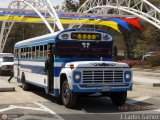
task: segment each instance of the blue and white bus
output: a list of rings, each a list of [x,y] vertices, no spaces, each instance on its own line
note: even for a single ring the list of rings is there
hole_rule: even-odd
[[[113,36],[106,32],[101,30],[93,29],[86,29],[74,29],[66,30],[47,35],[42,36],[26,40],[16,43],[14,48],[15,54],[14,76],[17,80],[17,81],[22,83],[22,88],[27,91],[31,85],[35,85],[44,88],[47,93],[52,95],[56,97],[60,97],[63,103],[67,107],[75,107],[78,98],[82,95],[90,95],[96,93],[100,93],[103,95],[109,96],[114,104],[119,106],[124,104],[127,97],[127,91],[132,89],[132,72],[128,65],[124,63],[113,62],[112,57]],[[53,81],[48,80],[48,76],[44,73],[45,63],[49,50],[53,55]]]

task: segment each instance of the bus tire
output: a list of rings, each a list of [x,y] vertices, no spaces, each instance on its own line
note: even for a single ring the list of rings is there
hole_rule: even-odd
[[[65,107],[70,108],[74,108],[76,106],[77,102],[77,94],[76,94],[71,90],[70,90],[68,82],[65,80],[62,85],[62,92],[61,93],[62,101]]]
[[[112,101],[115,106],[121,106],[125,104],[127,97],[127,92],[113,92],[113,94],[112,92],[110,96]]]
[[[26,82],[25,77],[25,75],[23,73],[21,79],[22,85],[22,89],[25,91],[29,91],[30,89],[30,84]]]

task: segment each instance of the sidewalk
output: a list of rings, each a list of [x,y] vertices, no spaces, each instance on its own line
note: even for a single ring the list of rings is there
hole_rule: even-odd
[[[4,80],[2,76],[0,76],[0,92],[4,92],[15,91],[15,88],[12,84],[8,83],[8,82],[5,78]]]
[[[160,67],[156,67],[156,68],[147,69],[139,68],[132,68],[133,72],[133,81],[134,83],[149,84],[153,86],[154,87],[160,87]]]

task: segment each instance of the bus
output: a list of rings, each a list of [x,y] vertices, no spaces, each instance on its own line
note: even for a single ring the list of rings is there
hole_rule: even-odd
[[[127,96],[127,91],[132,91],[132,72],[127,64],[123,63],[114,62],[112,58],[112,50],[114,39],[112,35],[105,31],[97,29],[82,28],[73,29],[65,30],[42,36],[33,38],[16,43],[14,47],[14,54],[15,58],[14,67],[14,76],[17,80],[17,81],[22,83],[23,90],[28,90],[33,85],[41,87],[45,89],[46,93],[58,98],[62,101],[65,107],[71,108],[76,106],[77,101],[79,97],[85,95],[89,96],[98,93],[104,96],[110,97],[112,101],[116,106],[120,106],[124,104],[126,100]],[[50,79],[44,70],[45,68],[45,64],[48,54],[49,53],[53,55],[52,61],[53,65],[53,79]]]

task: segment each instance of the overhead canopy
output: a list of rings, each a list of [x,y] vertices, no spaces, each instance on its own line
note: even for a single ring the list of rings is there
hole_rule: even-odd
[[[131,31],[131,30],[128,24],[130,24],[142,30],[144,30],[143,29],[140,24],[139,25],[140,19],[138,18],[119,18],[103,16],[91,15],[89,16],[85,15],[73,14],[65,13],[61,14],[62,13],[58,14],[58,15],[62,24],[77,24],[94,25],[104,25],[110,27],[119,32],[121,31],[118,29],[118,25],[119,25],[128,30]],[[14,12],[8,11],[0,11],[0,21],[8,21],[23,22],[38,23],[42,23],[43,21],[37,14],[30,12],[19,12],[12,11]],[[54,22],[53,18],[51,18],[49,14],[42,13],[46,18],[48,22],[52,23]]]

